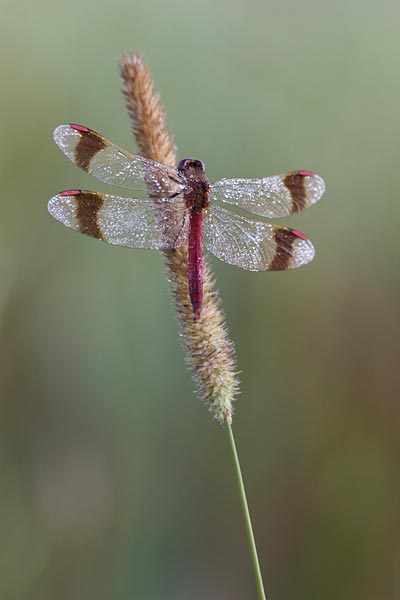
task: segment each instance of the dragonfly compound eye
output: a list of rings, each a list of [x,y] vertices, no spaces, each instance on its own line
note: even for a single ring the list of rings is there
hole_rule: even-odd
[[[205,172],[205,166],[203,162],[199,160],[195,159],[187,158],[183,158],[178,164],[177,169],[180,170],[189,170]]]
[[[185,158],[181,160],[180,160],[177,166],[177,169],[180,170],[184,170],[186,166],[186,162],[190,159]]]

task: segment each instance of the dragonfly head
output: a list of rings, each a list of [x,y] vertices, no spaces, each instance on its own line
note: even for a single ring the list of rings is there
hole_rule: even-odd
[[[205,173],[205,166],[203,162],[199,160],[195,159],[187,158],[183,158],[178,164],[177,169],[187,174],[196,174]]]

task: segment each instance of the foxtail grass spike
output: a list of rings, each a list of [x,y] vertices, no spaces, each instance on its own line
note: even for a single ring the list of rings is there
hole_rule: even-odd
[[[218,293],[215,289],[215,281],[208,262],[203,260],[204,292],[203,308],[199,319],[194,319],[188,288],[188,254],[187,245],[171,250],[163,251],[168,278],[179,322],[180,332],[184,344],[186,362],[193,375],[199,397],[207,405],[217,421],[222,424],[232,423],[233,402],[239,390],[239,383],[236,369],[234,345],[229,338]],[[167,128],[165,112],[161,104],[160,97],[154,88],[151,76],[140,55],[136,54],[123,55],[120,64],[120,71],[123,84],[122,91],[125,97],[128,113],[132,123],[132,130],[141,154],[146,157],[171,166],[176,166],[177,157],[173,139]]]

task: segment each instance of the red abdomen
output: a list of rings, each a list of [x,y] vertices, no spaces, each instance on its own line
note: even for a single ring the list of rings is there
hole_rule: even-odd
[[[203,302],[203,268],[202,245],[202,221],[203,217],[201,208],[192,207],[190,214],[189,241],[188,242],[188,272],[189,294],[193,309],[195,319],[199,318],[201,313]]]

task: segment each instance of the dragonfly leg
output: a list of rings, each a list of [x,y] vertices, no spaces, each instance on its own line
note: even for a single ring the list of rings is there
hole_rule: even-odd
[[[187,208],[184,212],[181,224],[178,232],[176,236],[172,245],[173,250],[174,249],[177,241],[179,238],[183,230],[185,224],[187,213],[188,215],[188,210]]]
[[[167,197],[168,201],[170,199],[172,199],[178,196],[181,192],[182,191],[178,191],[174,193]]]
[[[183,183],[170,175],[168,175],[169,179],[175,182],[176,183],[181,184]]]

